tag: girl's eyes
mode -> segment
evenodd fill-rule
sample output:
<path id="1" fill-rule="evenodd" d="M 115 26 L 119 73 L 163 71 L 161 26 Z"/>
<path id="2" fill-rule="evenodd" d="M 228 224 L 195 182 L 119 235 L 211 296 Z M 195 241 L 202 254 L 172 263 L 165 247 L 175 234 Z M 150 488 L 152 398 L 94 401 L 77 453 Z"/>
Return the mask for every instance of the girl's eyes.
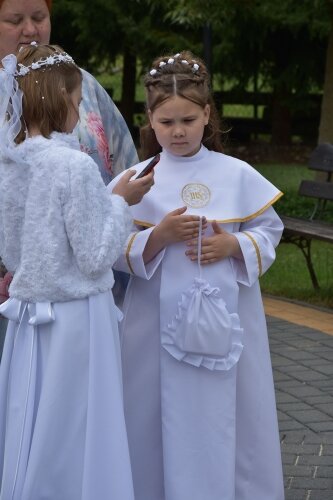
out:
<path id="1" fill-rule="evenodd" d="M 195 121 L 195 118 L 186 118 L 182 120 L 184 123 L 189 123 Z M 167 120 L 165 121 L 161 121 L 160 123 L 164 125 L 170 125 L 174 122 L 171 120 Z"/>

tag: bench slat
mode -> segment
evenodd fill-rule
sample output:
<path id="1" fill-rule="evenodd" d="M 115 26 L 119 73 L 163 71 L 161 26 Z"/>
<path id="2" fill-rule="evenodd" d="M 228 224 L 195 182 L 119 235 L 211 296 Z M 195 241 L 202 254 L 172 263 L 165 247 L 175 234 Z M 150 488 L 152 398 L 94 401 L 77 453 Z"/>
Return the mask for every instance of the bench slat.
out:
<path id="1" fill-rule="evenodd" d="M 317 181 L 303 180 L 300 185 L 298 193 L 299 195 L 333 201 L 333 183 L 327 182 Z"/>
<path id="2" fill-rule="evenodd" d="M 333 243 L 333 226 L 332 224 L 315 221 L 312 221 L 304 219 L 285 216 L 281 216 L 281 219 L 285 227 L 284 232 L 287 235 L 297 235 L 309 239 L 315 238 L 316 239 L 328 242 Z"/>
<path id="3" fill-rule="evenodd" d="M 333 145 L 329 143 L 324 143 L 317 146 L 310 156 L 309 161 L 309 165 L 310 169 L 320 171 L 329 172 L 333 172 Z"/>

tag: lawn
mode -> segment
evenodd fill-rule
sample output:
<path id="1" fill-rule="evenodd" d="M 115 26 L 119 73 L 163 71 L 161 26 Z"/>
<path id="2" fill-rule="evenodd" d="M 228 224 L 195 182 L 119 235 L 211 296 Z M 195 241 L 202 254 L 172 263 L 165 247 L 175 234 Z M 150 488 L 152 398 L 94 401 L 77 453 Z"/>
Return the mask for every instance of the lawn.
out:
<path id="1" fill-rule="evenodd" d="M 299 248 L 292 244 L 280 244 L 277 250 L 277 258 L 274 264 L 261 279 L 261 287 L 263 292 L 277 296 L 306 302 L 317 306 L 333 308 L 333 245 L 324 242 L 312 241 L 312 259 L 320 286 L 320 290 L 314 291 L 304 258 Z M 267 178 L 282 190 L 285 194 L 275 205 L 276 211 L 281 214 L 307 217 L 311 214 L 314 204 L 312 200 L 301 200 L 297 195 L 298 186 L 301 179 L 310 179 L 315 176 L 306 166 L 294 165 L 257 165 L 256 168 Z M 333 204 L 328 208 L 327 219 L 333 223 Z"/>

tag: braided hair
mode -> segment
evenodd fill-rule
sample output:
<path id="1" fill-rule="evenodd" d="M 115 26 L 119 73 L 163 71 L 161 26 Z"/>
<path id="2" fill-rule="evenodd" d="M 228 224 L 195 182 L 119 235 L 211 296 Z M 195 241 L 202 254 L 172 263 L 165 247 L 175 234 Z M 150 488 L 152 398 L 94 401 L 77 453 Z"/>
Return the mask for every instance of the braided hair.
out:
<path id="1" fill-rule="evenodd" d="M 147 123 L 140 130 L 140 137 L 143 159 L 149 158 L 161 151 L 161 147 L 157 141 L 155 133 L 150 124 L 148 117 L 148 109 L 151 113 L 159 106 L 172 97 L 178 96 L 191 101 L 203 108 L 208 104 L 210 107 L 210 116 L 208 124 L 205 127 L 202 142 L 208 149 L 219 152 L 223 152 L 223 147 L 221 137 L 225 132 L 221 130 L 219 116 L 212 96 L 210 84 L 210 77 L 204 62 L 188 51 L 184 51 L 173 56 L 158 57 L 153 63 L 152 68 L 144 77 L 144 84 L 146 92 L 146 113 Z"/>

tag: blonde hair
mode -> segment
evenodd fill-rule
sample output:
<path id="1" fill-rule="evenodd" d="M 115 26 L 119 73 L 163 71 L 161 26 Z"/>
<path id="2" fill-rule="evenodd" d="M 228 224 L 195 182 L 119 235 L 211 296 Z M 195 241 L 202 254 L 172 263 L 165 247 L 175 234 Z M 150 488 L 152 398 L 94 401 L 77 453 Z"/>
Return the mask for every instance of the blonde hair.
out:
<path id="1" fill-rule="evenodd" d="M 32 69 L 25 75 L 16 77 L 20 88 L 23 92 L 22 115 L 22 125 L 21 130 L 16 139 L 17 144 L 21 142 L 26 138 L 26 129 L 32 127 L 38 127 L 40 132 L 44 137 L 48 138 L 52 132 L 64 132 L 64 128 L 67 118 L 69 110 L 69 105 L 68 94 L 70 94 L 82 83 L 82 73 L 78 66 L 73 62 L 66 61 L 44 66 L 37 69 Z M 25 66 L 29 66 L 33 63 L 46 58 L 55 54 L 63 54 L 64 52 L 61 47 L 54 45 L 37 45 L 26 47 L 20 50 L 17 55 L 17 62 Z"/>
<path id="2" fill-rule="evenodd" d="M 219 116 L 213 98 L 210 86 L 210 77 L 207 69 L 203 61 L 188 51 L 183 51 L 178 54 L 159 57 L 155 59 L 150 70 L 144 77 L 144 84 L 146 92 L 146 105 L 147 123 L 140 130 L 140 136 L 143 159 L 147 158 L 156 154 L 161 151 L 161 147 L 157 141 L 155 133 L 150 124 L 148 117 L 148 111 L 153 112 L 159 106 L 172 97 L 177 96 L 187 99 L 203 108 L 208 104 L 210 107 L 210 116 L 208 124 L 205 127 L 202 142 L 208 149 L 219 152 L 223 151 L 221 136 L 226 132 L 221 130 Z"/>

